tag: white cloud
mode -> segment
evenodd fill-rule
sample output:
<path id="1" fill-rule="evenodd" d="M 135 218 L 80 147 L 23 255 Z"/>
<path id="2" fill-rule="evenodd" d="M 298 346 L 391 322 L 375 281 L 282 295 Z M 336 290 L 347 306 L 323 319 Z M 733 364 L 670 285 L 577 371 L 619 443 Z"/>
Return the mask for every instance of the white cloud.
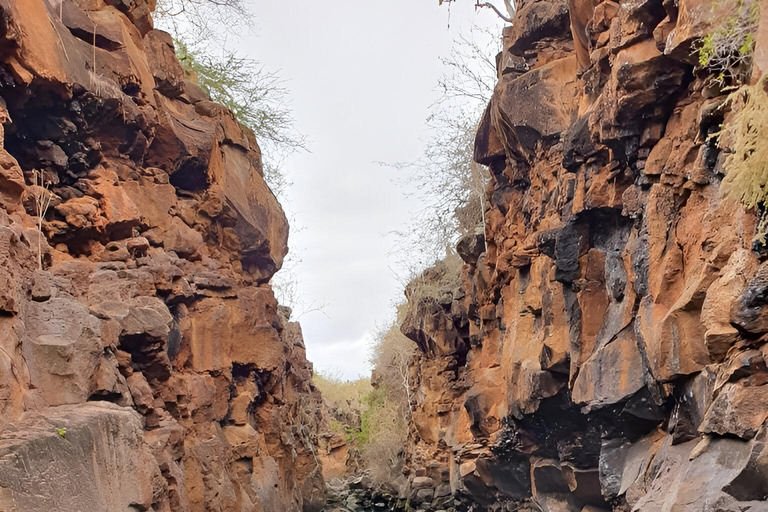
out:
<path id="1" fill-rule="evenodd" d="M 402 288 L 390 270 L 393 239 L 386 234 L 404 227 L 419 205 L 404 198 L 394 170 L 375 163 L 409 161 L 419 158 L 429 107 L 437 97 L 435 87 L 442 70 L 438 57 L 446 54 L 459 29 L 475 22 L 486 25 L 498 23 L 493 15 L 485 11 L 475 14 L 471 0 L 459 0 L 452 8 L 450 29 L 448 11 L 435 0 L 331 1 L 286 0 L 278 2 L 257 1 L 250 5 L 256 17 L 256 35 L 243 38 L 239 44 L 242 51 L 271 69 L 280 69 L 291 95 L 297 129 L 311 139 L 311 153 L 293 155 L 284 165 L 295 185 L 289 190 L 287 207 L 302 229 L 294 232 L 290 243 L 302 260 L 297 269 L 303 294 L 313 300 L 329 302 L 324 314 L 312 313 L 301 318 L 309 356 L 319 371 L 336 371 L 350 379 L 368 373 L 369 333 L 392 316 L 392 303 L 402 296 Z"/>

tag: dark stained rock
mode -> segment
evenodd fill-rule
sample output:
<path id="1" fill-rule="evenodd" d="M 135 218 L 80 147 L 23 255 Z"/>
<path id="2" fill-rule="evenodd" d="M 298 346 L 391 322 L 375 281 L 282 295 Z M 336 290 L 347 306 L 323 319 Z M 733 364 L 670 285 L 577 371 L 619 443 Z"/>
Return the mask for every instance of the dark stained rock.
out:
<path id="1" fill-rule="evenodd" d="M 490 167 L 482 251 L 471 235 L 461 240 L 462 279 L 427 298 L 412 292 L 422 280 L 410 284 L 403 331 L 422 348 L 410 367 L 413 433 L 404 449 L 408 467 L 423 468 L 430 460 L 450 461 L 450 474 L 428 473 L 429 477 L 478 502 L 483 510 L 690 512 L 765 510 L 767 460 L 764 453 L 768 375 L 765 269 L 751 245 L 758 217 L 722 196 L 723 155 L 713 141 L 732 114 L 725 99 L 693 65 L 690 44 L 712 28 L 713 2 L 520 0 L 515 23 L 504 30 L 504 50 L 497 60 L 498 84 L 479 125 L 475 143 L 475 160 Z M 564 37 L 562 4 L 567 2 L 573 40 Z"/>
<path id="2" fill-rule="evenodd" d="M 476 233 L 463 236 L 457 243 L 457 252 L 464 262 L 475 266 L 482 253 L 486 251 L 485 244 L 485 238 L 483 233 Z"/>
<path id="3" fill-rule="evenodd" d="M 763 263 L 752 280 L 733 305 L 731 311 L 731 322 L 743 330 L 753 334 L 762 334 L 768 332 L 768 298 L 768 264 Z"/>

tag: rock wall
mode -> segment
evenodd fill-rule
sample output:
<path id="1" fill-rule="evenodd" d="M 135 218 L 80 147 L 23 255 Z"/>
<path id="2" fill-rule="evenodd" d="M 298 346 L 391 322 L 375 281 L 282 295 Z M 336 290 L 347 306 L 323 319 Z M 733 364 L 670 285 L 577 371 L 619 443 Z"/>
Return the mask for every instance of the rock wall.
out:
<path id="1" fill-rule="evenodd" d="M 461 285 L 442 289 L 442 294 L 410 301 L 403 332 L 417 342 L 422 352 L 412 369 L 414 426 L 407 452 L 412 497 L 419 490 L 449 483 L 453 493 L 479 503 L 475 510 L 726 512 L 768 510 L 768 364 L 765 248 L 753 243 L 757 216 L 723 197 L 724 157 L 716 138 L 733 105 L 694 68 L 693 42 L 711 32 L 724 2 L 693 0 L 529 0 L 520 2 L 514 25 L 504 30 L 504 49 L 498 59 L 499 81 L 477 133 L 475 159 L 491 168 L 485 234 L 462 238 L 457 250 L 465 262 Z M 444 283 L 441 266 L 422 277 Z M 759 38 L 757 56 L 764 61 L 765 41 Z"/>
<path id="2" fill-rule="evenodd" d="M 287 254 L 288 225 L 280 205 L 264 181 L 259 147 L 252 133 L 240 126 L 230 111 L 211 101 L 199 87 L 185 79 L 168 34 L 152 29 L 153 0 L 0 0 L 0 367 L 0 509 L 4 512 L 149 511 L 153 512 L 319 510 L 324 500 L 324 482 L 316 453 L 319 395 L 311 384 L 312 367 L 306 360 L 301 329 L 277 303 L 268 282 Z"/>

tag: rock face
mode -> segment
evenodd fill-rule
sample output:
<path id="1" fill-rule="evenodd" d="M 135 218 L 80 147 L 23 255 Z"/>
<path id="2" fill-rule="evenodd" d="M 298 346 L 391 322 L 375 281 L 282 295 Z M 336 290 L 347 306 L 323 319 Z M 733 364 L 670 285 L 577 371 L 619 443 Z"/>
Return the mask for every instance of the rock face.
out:
<path id="1" fill-rule="evenodd" d="M 765 251 L 753 245 L 756 216 L 722 197 L 723 157 L 713 139 L 731 108 L 691 67 L 691 44 L 708 33 L 721 2 L 528 0 L 520 3 L 515 25 L 505 30 L 497 87 L 477 133 L 475 159 L 491 168 L 484 245 L 473 238 L 459 242 L 459 253 L 465 261 L 460 288 L 443 289 L 443 299 L 411 300 L 403 332 L 417 343 L 422 353 L 412 370 L 414 427 L 407 450 L 411 497 L 448 483 L 453 494 L 468 496 L 488 510 L 692 512 L 766 510 L 768 464 L 765 448 L 768 412 L 768 324 Z M 422 279 L 440 282 L 433 268 Z M 579 35 L 575 49 L 571 29 Z"/>
<path id="2" fill-rule="evenodd" d="M 0 509 L 5 512 L 74 511 L 319 511 L 324 501 L 322 470 L 316 454 L 319 395 L 312 385 L 300 328 L 277 303 L 268 283 L 287 253 L 288 224 L 280 205 L 264 181 L 259 145 L 226 108 L 212 102 L 195 84 L 186 81 L 168 34 L 152 29 L 153 0 L 23 0 L 0 0 L 0 415 Z"/>

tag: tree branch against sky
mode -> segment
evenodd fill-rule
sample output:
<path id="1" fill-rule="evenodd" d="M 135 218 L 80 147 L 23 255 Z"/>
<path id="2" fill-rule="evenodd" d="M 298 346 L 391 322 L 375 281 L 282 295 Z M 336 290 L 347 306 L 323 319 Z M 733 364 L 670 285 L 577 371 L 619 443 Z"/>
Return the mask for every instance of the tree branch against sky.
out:
<path id="1" fill-rule="evenodd" d="M 437 89 L 440 96 L 433 104 L 427 122 L 429 135 L 424 142 L 423 154 L 417 161 L 391 164 L 406 175 L 402 180 L 406 196 L 417 197 L 424 206 L 414 214 L 412 223 L 394 233 L 396 241 L 392 254 L 395 260 L 394 271 L 400 281 L 405 284 L 452 250 L 459 236 L 477 229 L 482 223 L 485 187 L 487 173 L 473 161 L 475 131 L 483 110 L 492 95 L 496 81 L 495 57 L 501 47 L 496 31 L 474 27 L 470 31 L 459 33 L 449 54 L 440 59 L 445 71 L 439 79 Z"/>
<path id="2" fill-rule="evenodd" d="M 155 11 L 155 22 L 162 28 L 170 32 L 175 38 L 184 40 L 193 45 L 201 43 L 221 42 L 221 34 L 227 32 L 236 32 L 251 27 L 252 16 L 243 0 L 157 0 L 157 5 Z M 228 31 L 223 31 L 221 27 L 226 27 Z"/>
<path id="3" fill-rule="evenodd" d="M 475 7 L 478 8 L 488 8 L 495 12 L 498 17 L 508 23 L 512 23 L 517 9 L 516 6 L 516 0 L 503 0 L 506 11 L 506 14 L 499 9 L 496 5 L 490 2 L 481 2 L 476 0 Z M 449 4 L 457 0 L 439 0 L 440 6 L 444 3 Z"/>

